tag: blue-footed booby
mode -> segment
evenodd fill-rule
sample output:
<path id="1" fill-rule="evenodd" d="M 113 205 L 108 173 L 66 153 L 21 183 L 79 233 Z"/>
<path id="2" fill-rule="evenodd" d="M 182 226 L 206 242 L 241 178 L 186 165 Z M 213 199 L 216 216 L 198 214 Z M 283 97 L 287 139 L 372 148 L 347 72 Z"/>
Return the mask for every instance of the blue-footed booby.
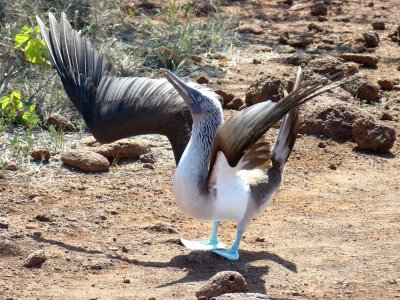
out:
<path id="1" fill-rule="evenodd" d="M 324 92 L 328 84 L 317 81 L 300 82 L 301 68 L 298 69 L 294 90 L 284 98 L 276 103 L 269 101 L 256 104 L 237 113 L 224 123 L 222 109 L 216 94 L 211 91 L 204 92 L 190 86 L 168 70 L 163 70 L 165 76 L 181 95 L 188 106 L 193 118 L 192 135 L 179 163 L 173 178 L 174 195 L 178 206 L 188 215 L 195 218 L 215 221 L 209 241 L 192 241 L 181 239 L 182 243 L 189 249 L 198 250 L 209 250 L 230 260 L 237 260 L 239 256 L 239 243 L 251 220 L 261 214 L 266 208 L 281 184 L 284 168 L 295 142 L 297 134 L 299 105 Z M 221 220 L 233 220 L 237 222 L 237 232 L 236 239 L 230 249 L 223 249 L 223 244 L 218 242 L 217 231 Z M 281 117 L 283 119 L 271 152 L 269 143 L 265 141 L 264 135 Z"/>
<path id="2" fill-rule="evenodd" d="M 37 21 L 41 29 L 41 33 L 48 48 L 53 62 L 67 94 L 74 105 L 81 114 L 94 137 L 101 143 L 108 143 L 119 139 L 142 134 L 161 134 L 167 136 L 171 144 L 176 163 L 178 162 L 189 140 L 192 122 L 191 114 L 181 96 L 165 78 L 153 79 L 142 77 L 118 77 L 112 66 L 103 55 L 99 54 L 88 39 L 82 36 L 72 28 L 63 12 L 61 16 L 60 26 L 53 15 L 49 12 L 49 31 L 37 15 Z M 191 83 L 193 87 L 202 89 L 201 86 Z"/>

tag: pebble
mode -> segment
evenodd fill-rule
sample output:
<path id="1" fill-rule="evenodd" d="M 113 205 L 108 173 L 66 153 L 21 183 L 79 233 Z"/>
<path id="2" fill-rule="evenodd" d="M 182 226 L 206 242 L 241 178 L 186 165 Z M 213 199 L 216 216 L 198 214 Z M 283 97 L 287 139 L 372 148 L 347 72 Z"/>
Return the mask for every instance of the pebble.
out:
<path id="1" fill-rule="evenodd" d="M 207 75 L 203 75 L 199 76 L 196 80 L 197 83 L 202 84 L 208 84 L 209 82 L 209 77 L 208 79 Z"/>
<path id="2" fill-rule="evenodd" d="M 385 23 L 382 21 L 376 21 L 371 24 L 371 25 L 373 29 L 378 30 L 384 30 L 385 28 Z"/>
<path id="3" fill-rule="evenodd" d="M 0 218 L 0 228 L 3 229 L 8 229 L 9 227 L 9 222 L 8 220 L 4 218 Z"/>
<path id="4" fill-rule="evenodd" d="M 387 90 L 391 90 L 393 89 L 395 84 L 394 83 L 392 80 L 388 79 L 379 79 L 378 82 L 379 85 L 382 89 Z"/>
<path id="5" fill-rule="evenodd" d="M 245 292 L 247 287 L 247 283 L 243 276 L 239 272 L 229 271 L 222 271 L 210 278 L 200 290 L 196 292 L 197 299 L 209 299 L 228 293 L 241 293 Z"/>
<path id="6" fill-rule="evenodd" d="M 31 156 L 33 160 L 42 161 L 48 161 L 50 158 L 50 152 L 48 148 L 38 148 L 40 149 L 35 149 L 35 150 L 31 152 Z"/>
<path id="7" fill-rule="evenodd" d="M 29 255 L 24 264 L 25 267 L 30 268 L 34 268 L 32 267 L 38 268 L 42 266 L 43 264 L 47 259 L 47 257 L 44 251 L 42 250 L 37 250 Z"/>
<path id="8" fill-rule="evenodd" d="M 130 279 L 126 278 L 124 278 L 123 281 L 123 283 L 130 284 L 131 283 Z"/>
<path id="9" fill-rule="evenodd" d="M 152 165 L 154 164 L 146 163 L 144 165 L 143 163 L 143 168 L 148 168 L 146 169 L 154 170 L 155 167 Z"/>
<path id="10" fill-rule="evenodd" d="M 328 11 L 328 8 L 326 4 L 322 1 L 317 1 L 319 2 L 315 2 L 311 8 L 311 12 L 310 12 L 312 16 L 326 16 Z"/>
<path id="11" fill-rule="evenodd" d="M 379 35 L 374 31 L 373 31 L 370 30 L 363 33 L 363 37 L 365 42 L 365 45 L 370 48 L 378 47 L 379 45 L 380 40 L 379 39 Z"/>
<path id="12" fill-rule="evenodd" d="M 256 64 L 254 65 L 258 64 L 262 64 L 262 61 L 258 59 L 254 58 L 253 59 L 253 64 Z"/>

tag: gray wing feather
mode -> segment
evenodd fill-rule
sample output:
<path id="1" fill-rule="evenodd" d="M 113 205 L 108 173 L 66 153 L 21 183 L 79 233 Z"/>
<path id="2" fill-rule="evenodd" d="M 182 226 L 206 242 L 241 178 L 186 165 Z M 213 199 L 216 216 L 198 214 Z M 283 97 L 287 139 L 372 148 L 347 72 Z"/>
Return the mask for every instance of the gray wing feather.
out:
<path id="1" fill-rule="evenodd" d="M 41 19 L 37 17 L 42 34 L 65 90 L 70 99 L 81 114 L 94 137 L 101 142 L 111 142 L 123 138 L 143 134 L 163 134 L 167 136 L 172 145 L 176 161 L 178 162 L 190 138 L 192 120 L 189 110 L 181 97 L 170 84 L 163 79 L 154 79 L 135 77 L 117 77 L 111 65 L 104 56 L 99 54 L 88 39 L 82 36 L 71 27 L 64 12 L 59 25 L 53 15 L 49 13 L 49 31 L 45 26 Z"/>

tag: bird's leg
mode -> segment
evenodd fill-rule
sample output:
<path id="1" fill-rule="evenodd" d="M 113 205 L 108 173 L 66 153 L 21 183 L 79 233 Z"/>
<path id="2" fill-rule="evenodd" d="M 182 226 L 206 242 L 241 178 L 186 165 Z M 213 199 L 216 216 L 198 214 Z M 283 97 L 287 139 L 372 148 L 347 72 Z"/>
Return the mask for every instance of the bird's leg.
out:
<path id="1" fill-rule="evenodd" d="M 238 229 L 235 241 L 231 247 L 230 249 L 215 249 L 211 250 L 212 252 L 217 254 L 229 260 L 237 260 L 239 259 L 239 255 L 238 250 L 239 250 L 239 246 L 244 230 L 242 230 Z"/>
<path id="2" fill-rule="evenodd" d="M 209 250 L 223 248 L 226 246 L 224 244 L 219 242 L 218 239 L 217 233 L 220 223 L 220 221 L 215 221 L 214 224 L 209 240 L 201 241 L 192 241 L 181 238 L 181 241 L 184 246 L 189 249 L 194 250 Z"/>

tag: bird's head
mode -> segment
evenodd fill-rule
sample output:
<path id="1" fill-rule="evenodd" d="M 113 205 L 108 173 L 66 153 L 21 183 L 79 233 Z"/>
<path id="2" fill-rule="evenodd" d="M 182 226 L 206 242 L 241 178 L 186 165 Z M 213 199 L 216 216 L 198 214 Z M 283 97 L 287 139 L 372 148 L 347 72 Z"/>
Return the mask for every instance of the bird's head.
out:
<path id="1" fill-rule="evenodd" d="M 178 77 L 167 69 L 161 69 L 163 72 L 167 80 L 171 83 L 181 96 L 187 105 L 191 113 L 194 120 L 201 118 L 207 118 L 211 116 L 222 116 L 222 109 L 221 104 L 219 100 L 219 95 L 218 95 L 210 89 L 204 86 L 199 85 L 191 83 L 185 83 Z"/>

